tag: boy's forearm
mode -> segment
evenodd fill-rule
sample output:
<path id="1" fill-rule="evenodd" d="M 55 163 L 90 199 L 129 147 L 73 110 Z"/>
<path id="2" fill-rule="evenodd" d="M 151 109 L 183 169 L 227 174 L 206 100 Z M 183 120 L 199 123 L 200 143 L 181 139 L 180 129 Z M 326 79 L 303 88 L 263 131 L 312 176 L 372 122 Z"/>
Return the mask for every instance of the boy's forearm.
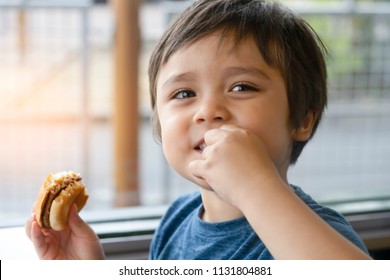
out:
<path id="1" fill-rule="evenodd" d="M 293 191 L 284 181 L 276 179 L 266 185 L 255 188 L 253 193 L 240 203 L 240 208 L 257 234 L 276 259 L 370 259 L 366 254 L 336 231 L 309 208 Z"/>

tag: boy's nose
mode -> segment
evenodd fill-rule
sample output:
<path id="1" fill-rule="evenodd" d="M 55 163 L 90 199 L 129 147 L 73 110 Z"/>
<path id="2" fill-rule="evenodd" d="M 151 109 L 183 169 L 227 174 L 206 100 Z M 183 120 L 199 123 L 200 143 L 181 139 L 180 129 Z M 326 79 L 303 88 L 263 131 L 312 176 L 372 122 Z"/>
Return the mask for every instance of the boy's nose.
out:
<path id="1" fill-rule="evenodd" d="M 200 102 L 199 107 L 196 112 L 192 120 L 196 123 L 210 122 L 221 121 L 226 121 L 230 116 L 230 114 L 223 98 L 208 98 L 202 102 Z"/>

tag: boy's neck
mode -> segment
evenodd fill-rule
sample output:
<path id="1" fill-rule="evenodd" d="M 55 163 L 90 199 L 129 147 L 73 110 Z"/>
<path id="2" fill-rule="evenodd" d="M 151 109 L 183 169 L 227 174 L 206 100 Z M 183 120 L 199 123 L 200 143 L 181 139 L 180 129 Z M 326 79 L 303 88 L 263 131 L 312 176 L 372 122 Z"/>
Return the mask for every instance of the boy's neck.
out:
<path id="1" fill-rule="evenodd" d="M 204 210 L 201 214 L 201 219 L 207 222 L 222 222 L 232 220 L 243 216 L 242 212 L 238 209 L 227 203 L 218 197 L 215 192 L 203 189 L 201 189 L 201 193 Z"/>

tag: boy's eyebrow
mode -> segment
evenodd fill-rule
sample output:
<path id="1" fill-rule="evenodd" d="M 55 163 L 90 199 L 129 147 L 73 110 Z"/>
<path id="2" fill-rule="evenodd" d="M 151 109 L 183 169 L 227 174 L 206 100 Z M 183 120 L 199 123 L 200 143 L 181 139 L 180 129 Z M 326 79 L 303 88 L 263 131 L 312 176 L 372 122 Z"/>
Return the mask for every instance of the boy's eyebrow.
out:
<path id="1" fill-rule="evenodd" d="M 171 75 L 170 77 L 163 82 L 162 87 L 163 88 L 172 84 L 176 82 L 189 81 L 194 80 L 195 78 L 195 74 L 191 72 L 183 72 L 185 73 L 175 74 Z"/>
<path id="2" fill-rule="evenodd" d="M 271 79 L 269 75 L 264 71 L 256 67 L 240 67 L 234 66 L 232 67 L 227 67 L 225 71 L 228 75 L 247 74 L 255 75 L 256 76 L 260 76 L 265 79 L 269 80 Z"/>
<path id="3" fill-rule="evenodd" d="M 271 79 L 269 75 L 264 71 L 258 68 L 254 67 L 247 67 L 233 66 L 231 67 L 227 67 L 224 71 L 227 76 L 233 75 L 244 74 L 248 74 L 256 76 L 260 76 L 266 80 L 270 80 Z M 195 73 L 189 72 L 185 72 L 178 74 L 174 74 L 169 77 L 163 82 L 162 87 L 163 88 L 168 86 L 177 82 L 189 81 L 193 81 L 196 77 Z"/>

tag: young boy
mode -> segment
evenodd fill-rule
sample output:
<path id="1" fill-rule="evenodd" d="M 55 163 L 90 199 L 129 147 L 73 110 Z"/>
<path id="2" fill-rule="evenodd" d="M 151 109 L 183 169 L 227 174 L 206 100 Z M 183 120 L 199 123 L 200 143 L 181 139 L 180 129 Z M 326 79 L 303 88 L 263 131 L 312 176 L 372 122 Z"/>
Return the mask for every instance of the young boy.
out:
<path id="1" fill-rule="evenodd" d="M 343 217 L 335 211 L 319 205 L 299 188 L 288 183 L 287 174 L 289 165 L 295 163 L 305 145 L 316 131 L 327 100 L 326 68 L 323 56 L 324 47 L 314 31 L 300 18 L 277 3 L 260 0 L 202 0 L 196 2 L 183 13 L 164 34 L 151 57 L 149 72 L 155 132 L 160 137 L 165 156 L 174 170 L 200 187 L 200 192 L 181 197 L 169 208 L 156 232 L 151 245 L 150 259 L 368 259 L 367 251 L 359 237 Z M 104 258 L 96 234 L 77 216 L 77 211 L 73 207 L 69 220 L 69 229 L 59 233 L 41 230 L 32 217 L 27 223 L 26 229 L 41 258 Z M 82 250 L 76 246 L 82 240 L 89 240 Z"/>

